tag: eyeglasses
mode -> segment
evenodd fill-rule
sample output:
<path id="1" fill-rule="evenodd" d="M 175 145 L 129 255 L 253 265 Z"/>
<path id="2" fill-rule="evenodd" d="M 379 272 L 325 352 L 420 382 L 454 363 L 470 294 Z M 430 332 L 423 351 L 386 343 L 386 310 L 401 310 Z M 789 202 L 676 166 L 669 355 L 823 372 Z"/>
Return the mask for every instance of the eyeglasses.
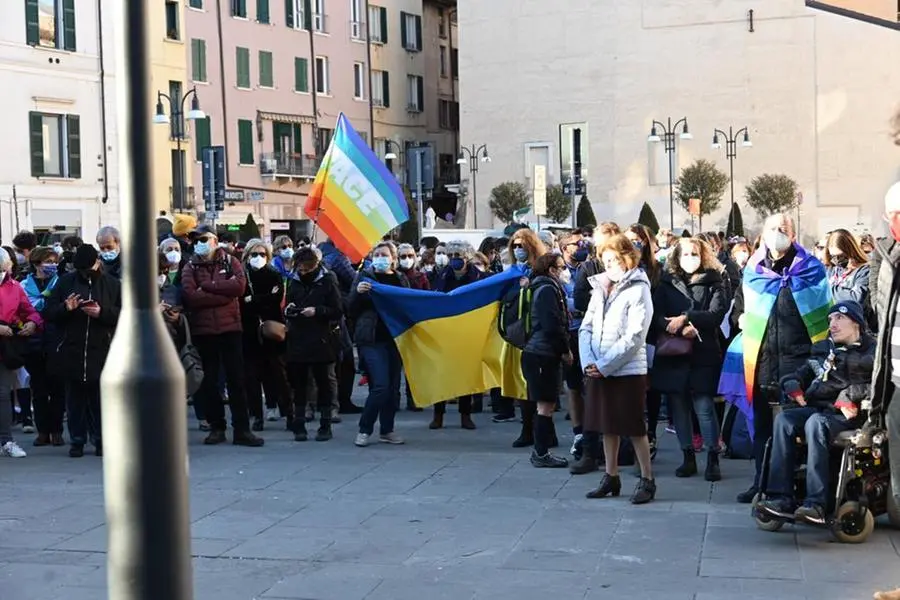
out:
<path id="1" fill-rule="evenodd" d="M 252 252 L 247 255 L 252 258 L 261 257 L 266 257 L 266 253 L 264 252 Z"/>
<path id="2" fill-rule="evenodd" d="M 210 236 L 204 236 L 197 238 L 194 243 L 204 243 L 208 242 L 213 238 Z"/>

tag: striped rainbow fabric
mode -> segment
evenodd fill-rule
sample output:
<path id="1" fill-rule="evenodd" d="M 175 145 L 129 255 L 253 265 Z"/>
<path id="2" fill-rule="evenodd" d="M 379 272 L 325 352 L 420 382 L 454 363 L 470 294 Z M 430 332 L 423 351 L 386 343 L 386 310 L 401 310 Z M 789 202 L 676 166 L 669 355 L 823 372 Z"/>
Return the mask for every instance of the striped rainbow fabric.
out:
<path id="1" fill-rule="evenodd" d="M 744 329 L 733 341 L 727 351 L 719 383 L 719 392 L 729 403 L 733 404 L 745 415 L 751 435 L 753 435 L 753 392 L 756 386 L 757 364 L 770 315 L 775 306 L 778 294 L 782 288 L 789 287 L 812 343 L 820 342 L 828 336 L 828 311 L 832 304 L 831 292 L 824 266 L 801 247 L 795 244 L 796 256 L 785 274 L 781 275 L 765 267 L 763 263 L 767 250 L 763 246 L 749 260 L 744 272 L 743 285 L 745 311 L 744 316 Z M 779 382 L 758 382 L 764 384 L 776 384 Z"/>
<path id="2" fill-rule="evenodd" d="M 342 113 L 338 118 L 333 137 L 314 181 L 304 208 L 305 212 L 329 237 L 338 249 L 345 253 L 352 262 L 360 262 L 384 235 L 409 219 L 409 207 L 403 192 L 394 177 L 370 149 Z"/>

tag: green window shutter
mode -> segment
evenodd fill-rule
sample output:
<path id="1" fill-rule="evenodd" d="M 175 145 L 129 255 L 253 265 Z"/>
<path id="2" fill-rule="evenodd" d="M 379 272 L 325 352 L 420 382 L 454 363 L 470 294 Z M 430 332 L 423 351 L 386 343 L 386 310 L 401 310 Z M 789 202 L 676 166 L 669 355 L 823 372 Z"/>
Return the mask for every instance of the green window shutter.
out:
<path id="1" fill-rule="evenodd" d="M 408 35 L 406 19 L 407 13 L 402 11 L 400 13 L 400 19 L 401 43 L 404 48 L 408 47 L 407 46 L 407 37 Z"/>
<path id="2" fill-rule="evenodd" d="M 238 120 L 239 154 L 239 164 L 244 165 L 254 165 L 253 141 L 252 137 L 253 133 L 253 125 L 251 120 Z"/>
<path id="3" fill-rule="evenodd" d="M 290 28 L 294 28 L 294 0 L 285 0 L 285 20 L 286 26 Z"/>
<path id="4" fill-rule="evenodd" d="M 203 7 L 203 1 L 201 0 L 190 0 L 189 5 L 191 8 L 202 9 Z"/>
<path id="5" fill-rule="evenodd" d="M 39 13 L 38 0 L 25 0 L 26 41 L 28 45 L 37 46 L 40 42 Z"/>
<path id="6" fill-rule="evenodd" d="M 236 58 L 237 76 L 236 83 L 238 88 L 250 88 L 251 86 L 250 80 L 249 49 L 240 47 L 236 47 Z"/>
<path id="7" fill-rule="evenodd" d="M 207 82 L 206 59 L 206 45 L 205 40 L 199 39 L 191 39 L 192 67 L 192 80 L 198 82 Z"/>
<path id="8" fill-rule="evenodd" d="M 296 123 L 292 125 L 292 149 L 294 153 L 298 154 L 302 154 L 302 130 L 301 125 Z"/>
<path id="9" fill-rule="evenodd" d="M 79 116 L 75 115 L 66 115 L 66 129 L 68 168 L 67 177 L 72 178 L 81 178 L 81 163 L 80 140 L 80 125 Z"/>
<path id="10" fill-rule="evenodd" d="M 309 92 L 308 75 L 308 62 L 306 58 L 295 58 L 295 91 L 302 92 Z"/>
<path id="11" fill-rule="evenodd" d="M 210 119 L 208 116 L 202 119 L 193 120 L 194 126 L 194 131 L 195 157 L 198 162 L 202 162 L 203 153 L 203 149 L 211 145 Z"/>
<path id="12" fill-rule="evenodd" d="M 76 28 L 74 0 L 63 0 L 63 49 L 70 51 L 76 51 Z"/>
<path id="13" fill-rule="evenodd" d="M 31 167 L 31 174 L 35 177 L 44 176 L 43 134 L 43 114 L 36 112 L 29 112 L 30 149 Z"/>
<path id="14" fill-rule="evenodd" d="M 384 7 L 378 7 L 380 12 L 381 42 L 386 45 L 388 41 L 388 32 L 387 9 Z"/>
<path id="15" fill-rule="evenodd" d="M 390 107 L 389 80 L 389 74 L 386 70 L 382 72 L 383 99 L 383 103 L 385 108 Z"/>
<path id="16" fill-rule="evenodd" d="M 421 113 L 424 109 L 424 100 L 423 96 L 424 92 L 424 78 L 420 76 L 416 76 L 417 92 L 417 108 Z"/>
<path id="17" fill-rule="evenodd" d="M 267 24 L 270 22 L 269 9 L 269 0 L 257 0 L 256 4 L 257 14 L 257 22 L 263 24 Z"/>
<path id="18" fill-rule="evenodd" d="M 273 66 L 273 57 L 271 52 L 267 51 L 259 51 L 259 83 L 260 87 L 266 87 L 270 88 L 274 87 Z"/>
<path id="19" fill-rule="evenodd" d="M 304 19 L 303 28 L 308 31 L 312 31 L 312 11 L 311 0 L 303 0 L 304 4 L 304 11 L 303 15 Z"/>
<path id="20" fill-rule="evenodd" d="M 415 27 L 416 29 L 415 33 L 415 37 L 416 49 L 421 52 L 422 48 L 422 16 L 415 16 Z"/>

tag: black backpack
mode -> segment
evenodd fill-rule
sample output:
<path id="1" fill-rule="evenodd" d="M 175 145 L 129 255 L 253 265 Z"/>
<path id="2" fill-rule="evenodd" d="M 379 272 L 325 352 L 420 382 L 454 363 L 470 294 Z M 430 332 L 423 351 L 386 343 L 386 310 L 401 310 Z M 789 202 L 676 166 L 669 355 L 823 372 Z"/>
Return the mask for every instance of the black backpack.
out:
<path id="1" fill-rule="evenodd" d="M 531 305 L 533 294 L 532 288 L 529 286 L 510 291 L 501 303 L 498 319 L 498 328 L 500 335 L 506 342 L 519 349 L 524 349 L 532 332 L 531 321 Z"/>

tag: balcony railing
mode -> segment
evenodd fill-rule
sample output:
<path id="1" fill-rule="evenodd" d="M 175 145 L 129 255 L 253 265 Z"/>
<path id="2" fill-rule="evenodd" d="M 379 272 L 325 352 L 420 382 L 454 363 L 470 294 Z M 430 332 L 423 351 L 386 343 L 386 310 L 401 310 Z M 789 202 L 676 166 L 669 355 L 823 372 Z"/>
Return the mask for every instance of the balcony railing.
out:
<path id="1" fill-rule="evenodd" d="M 312 155 L 306 155 L 295 153 L 265 153 L 260 155 L 260 172 L 263 177 L 280 178 L 297 178 L 314 179 L 318 170 L 320 161 Z"/>

